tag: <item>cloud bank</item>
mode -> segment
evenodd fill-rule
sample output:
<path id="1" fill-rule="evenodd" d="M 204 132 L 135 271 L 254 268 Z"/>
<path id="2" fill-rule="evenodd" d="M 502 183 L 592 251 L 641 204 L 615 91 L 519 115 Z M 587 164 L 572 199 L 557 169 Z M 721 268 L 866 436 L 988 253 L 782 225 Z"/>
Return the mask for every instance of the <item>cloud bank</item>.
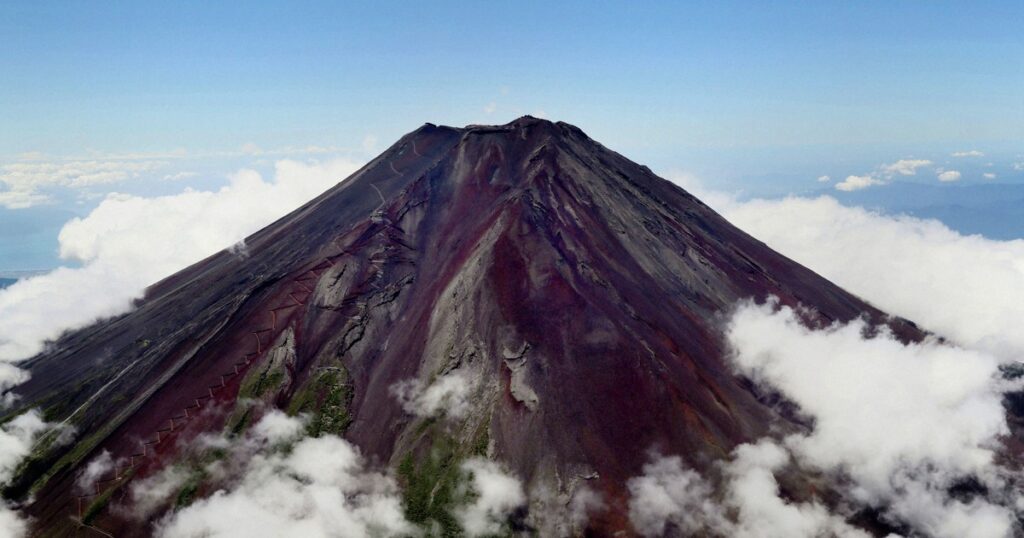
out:
<path id="1" fill-rule="evenodd" d="M 249 441 L 264 443 L 264 449 L 254 454 L 248 463 L 243 477 L 235 483 L 170 515 L 158 525 L 157 536 L 165 538 L 204 538 L 250 536 L 298 537 L 307 538 L 346 536 L 351 537 L 407 536 L 417 534 L 416 528 L 404 518 L 397 483 L 390 476 L 370 470 L 357 449 L 339 437 L 329 436 L 302 439 L 284 449 L 279 445 L 304 428 L 302 422 L 285 416 L 279 412 L 272 412 L 254 427 L 255 437 Z"/>
<path id="2" fill-rule="evenodd" d="M 937 221 L 901 216 L 886 216 L 860 208 L 845 207 L 829 196 L 814 199 L 792 198 L 771 201 L 757 200 L 748 202 L 720 201 L 716 206 L 731 222 L 780 252 L 890 313 L 905 317 L 964 346 L 985 351 L 1005 360 L 1020 360 L 1024 355 L 1024 331 L 1019 330 L 1019 321 L 1024 317 L 1024 259 L 1024 240 L 997 241 L 978 236 L 961 235 Z"/>

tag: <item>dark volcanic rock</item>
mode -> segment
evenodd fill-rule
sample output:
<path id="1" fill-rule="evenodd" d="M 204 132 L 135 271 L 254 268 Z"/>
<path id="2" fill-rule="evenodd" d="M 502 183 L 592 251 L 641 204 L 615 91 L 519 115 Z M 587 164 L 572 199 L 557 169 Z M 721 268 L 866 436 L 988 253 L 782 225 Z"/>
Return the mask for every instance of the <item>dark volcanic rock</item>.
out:
<path id="1" fill-rule="evenodd" d="M 825 322 L 867 315 L 881 322 L 881 312 L 738 230 L 690 194 L 596 142 L 574 126 L 525 117 L 503 126 L 440 127 L 428 124 L 407 135 L 349 179 L 246 240 L 245 253 L 224 251 L 154 285 L 131 313 L 67 335 L 49 351 L 26 362 L 33 379 L 16 390 L 24 407 L 41 406 L 50 420 L 66 420 L 80 431 L 74 444 L 39 451 L 6 494 L 33 500 L 28 507 L 41 533 L 72 534 L 78 516 L 119 536 L 148 534 L 147 523 L 126 519 L 87 496 L 85 514 L 78 514 L 73 483 L 82 466 L 104 449 L 134 466 L 100 487 L 116 505 L 128 483 L 179 459 L 188 441 L 200 432 L 244 428 L 243 403 L 255 400 L 285 409 L 315 412 L 318 431 L 341 433 L 377 463 L 414 467 L 443 436 L 456 455 L 479 451 L 507 463 L 529 487 L 543 486 L 566 496 L 583 481 L 604 494 L 608 508 L 594 519 L 591 530 L 600 534 L 627 530 L 625 480 L 640 473 L 651 447 L 683 456 L 702 469 L 737 445 L 763 435 L 780 414 L 772 400 L 729 372 L 721 329 L 724 315 L 739 299 L 777 295 L 782 303 L 814 306 Z M 441 424 L 406 414 L 389 388 L 414 377 L 426 381 L 454 371 L 472 383 L 471 413 Z M 900 322 L 896 331 L 913 338 L 917 329 Z"/>

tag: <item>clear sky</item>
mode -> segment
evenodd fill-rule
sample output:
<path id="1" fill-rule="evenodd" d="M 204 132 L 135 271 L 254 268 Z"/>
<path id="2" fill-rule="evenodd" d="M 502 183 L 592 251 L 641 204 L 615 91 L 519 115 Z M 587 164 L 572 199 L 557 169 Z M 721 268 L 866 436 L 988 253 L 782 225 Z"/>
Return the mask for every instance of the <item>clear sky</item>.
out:
<path id="1" fill-rule="evenodd" d="M 422 123 L 503 123 L 527 113 L 575 123 L 601 142 L 663 173 L 695 174 L 711 185 L 768 194 L 817 188 L 816 178 L 867 174 L 899 159 L 931 160 L 935 172 L 915 179 L 933 181 L 942 170 L 956 168 L 966 183 L 992 173 L 996 181 L 1021 181 L 1024 156 L 1024 2 L 363 2 L 5 2 L 0 6 L 0 179 L 14 194 L 0 195 L 0 227 L 41 217 L 35 210 L 85 212 L 110 190 L 155 193 L 182 188 L 180 180 L 169 187 L 164 178 L 187 179 L 198 187 L 217 184 L 229 171 L 277 158 L 349 154 L 366 157 Z M 84 160 L 133 164 L 92 165 L 84 172 L 60 166 Z M 951 157 L 952 152 L 983 152 L 971 162 Z"/>

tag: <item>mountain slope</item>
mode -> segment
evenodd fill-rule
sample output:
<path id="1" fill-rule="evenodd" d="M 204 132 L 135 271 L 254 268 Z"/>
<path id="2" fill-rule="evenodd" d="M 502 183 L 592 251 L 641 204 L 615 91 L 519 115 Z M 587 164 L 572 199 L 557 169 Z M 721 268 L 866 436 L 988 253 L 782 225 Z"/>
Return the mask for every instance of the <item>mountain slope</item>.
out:
<path id="1" fill-rule="evenodd" d="M 340 185 L 246 240 L 245 245 L 222 252 L 152 286 L 133 312 L 67 335 L 46 352 L 24 363 L 33 378 L 16 389 L 20 408 L 41 407 L 49 420 L 66 421 L 79 431 L 73 443 L 39 448 L 7 495 L 33 499 L 28 508 L 42 534 L 69 535 L 80 520 L 119 536 L 148 534 L 148 524 L 119 514 L 126 484 L 179 460 L 188 442 L 204 431 L 241 431 L 269 406 L 312 414 L 312 433 L 341 433 L 375 461 L 396 468 L 421 521 L 438 515 L 445 507 L 414 493 L 417 482 L 444 483 L 451 478 L 432 464 L 437 458 L 457 459 L 478 453 L 500 460 L 528 484 L 567 496 L 583 483 L 605 495 L 606 508 L 590 522 L 593 532 L 627 531 L 625 480 L 638 474 L 651 447 L 685 455 L 696 468 L 705 468 L 737 445 L 765 435 L 786 408 L 728 370 L 721 330 L 722 317 L 739 299 L 777 295 L 783 304 L 813 306 L 826 322 L 866 315 L 882 323 L 884 314 L 738 230 L 688 193 L 590 139 L 576 127 L 525 117 L 503 126 L 423 127 L 407 135 Z M 414 378 L 427 385 L 442 378 L 456 378 L 468 390 L 468 411 L 445 419 L 415 415 L 396 398 L 394 386 Z M 90 492 L 76 491 L 74 481 L 86 464 L 105 450 L 125 461 Z M 906 339 L 920 336 L 914 326 L 897 320 L 893 328 Z M 543 507 L 532 506 L 524 524 L 533 526 Z"/>

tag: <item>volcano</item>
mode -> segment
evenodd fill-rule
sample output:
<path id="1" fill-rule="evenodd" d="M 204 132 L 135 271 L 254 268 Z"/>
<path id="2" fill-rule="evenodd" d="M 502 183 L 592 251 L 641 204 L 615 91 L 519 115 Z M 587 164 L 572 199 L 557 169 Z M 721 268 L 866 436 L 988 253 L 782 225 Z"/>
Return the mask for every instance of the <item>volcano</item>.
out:
<path id="1" fill-rule="evenodd" d="M 738 445 L 800 421 L 777 395 L 767 394 L 729 369 L 723 318 L 740 299 L 777 297 L 782 305 L 808 305 L 826 323 L 865 316 L 909 340 L 922 336 L 913 324 L 887 315 L 739 230 L 689 193 L 597 142 L 572 125 L 525 117 L 505 125 L 456 128 L 427 124 L 410 133 L 334 188 L 245 240 L 150 287 L 131 312 L 67 334 L 24 364 L 32 379 L 13 390 L 19 400 L 9 416 L 33 407 L 44 410 L 46 420 L 72 425 L 77 433 L 71 443 L 44 439 L 4 495 L 22 501 L 39 535 L 149 536 L 152 524 L 127 517 L 118 508 L 128 484 L 178 462 L 183 448 L 203 432 L 241 432 L 268 408 L 309 414 L 312 435 L 340 434 L 369 459 L 394 472 L 405 489 L 418 482 L 443 483 L 450 463 L 477 453 L 501 462 L 530 488 L 543 487 L 567 499 L 582 484 L 600 493 L 605 502 L 582 531 L 593 535 L 630 534 L 626 481 L 640 473 L 651 449 L 681 455 L 696 469 L 706 469 Z M 442 378 L 457 378 L 469 388 L 464 412 L 440 419 L 411 413 L 394 388 L 413 379 L 426 386 Z M 86 465 L 105 451 L 120 463 L 86 492 L 75 486 Z M 406 499 L 420 509 L 409 518 L 424 523 L 446 508 L 428 492 L 426 497 Z M 522 529 L 534 525 L 533 504 L 517 516 Z M 199 496 L 215 491 L 216 483 L 199 483 L 188 494 Z"/>

